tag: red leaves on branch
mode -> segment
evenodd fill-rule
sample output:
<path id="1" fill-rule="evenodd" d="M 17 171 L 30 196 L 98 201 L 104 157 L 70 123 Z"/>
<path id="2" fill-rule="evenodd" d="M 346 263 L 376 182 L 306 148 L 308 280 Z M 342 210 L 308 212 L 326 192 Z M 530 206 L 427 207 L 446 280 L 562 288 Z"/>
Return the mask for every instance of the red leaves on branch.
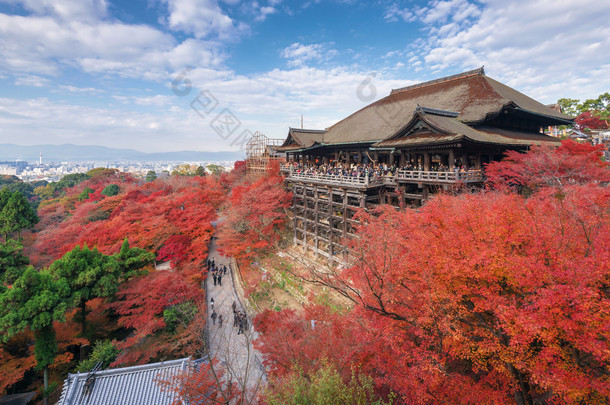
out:
<path id="1" fill-rule="evenodd" d="M 542 191 L 527 199 L 514 194 L 491 192 L 473 195 L 441 196 L 430 201 L 419 211 L 396 212 L 392 209 L 383 209 L 374 215 L 362 214 L 363 225 L 352 249 L 357 264 L 342 274 L 354 290 L 349 292 L 356 305 L 351 317 L 360 324 L 361 338 L 370 343 L 370 372 L 378 375 L 378 383 L 391 388 L 409 402 L 468 402 L 503 403 L 514 397 L 527 403 L 549 397 L 558 402 L 593 402 L 610 397 L 608 340 L 610 336 L 610 298 L 605 290 L 610 278 L 610 191 L 605 187 L 576 185 Z"/>
<path id="2" fill-rule="evenodd" d="M 287 210 L 291 202 L 291 193 L 286 191 L 283 185 L 283 177 L 279 176 L 279 171 L 271 171 L 267 174 L 256 178 L 248 178 L 241 184 L 233 187 L 229 199 L 229 203 L 224 215 L 223 221 L 218 232 L 218 241 L 219 249 L 225 256 L 232 256 L 238 259 L 248 260 L 263 252 L 275 246 L 279 240 L 287 222 Z"/>
<path id="3" fill-rule="evenodd" d="M 578 127 L 582 129 L 586 128 L 591 129 L 608 129 L 608 122 L 602 119 L 595 113 L 600 111 L 593 111 L 589 110 L 591 111 L 586 111 L 582 113 L 575 118 L 575 122 L 578 126 Z"/>
<path id="4" fill-rule="evenodd" d="M 610 170 L 607 162 L 602 161 L 603 152 L 606 148 L 602 145 L 593 146 L 587 143 L 581 143 L 571 140 L 564 140 L 561 146 L 556 148 L 541 146 L 535 146 L 527 153 L 521 153 L 514 151 L 507 152 L 505 158 L 499 162 L 494 162 L 486 165 L 486 173 L 489 183 L 495 188 L 526 188 L 530 190 L 534 190 L 540 187 L 561 187 L 573 184 L 582 184 L 590 182 L 610 182 Z"/>
<path id="5" fill-rule="evenodd" d="M 305 307 L 305 312 L 301 313 L 291 310 L 286 310 L 279 312 L 267 310 L 258 315 L 254 320 L 257 330 L 260 334 L 255 344 L 265 355 L 264 363 L 274 377 L 284 377 L 292 371 L 294 365 L 298 365 L 306 375 L 315 372 L 322 364 L 324 358 L 336 366 L 339 371 L 347 378 L 351 373 L 350 365 L 362 361 L 359 357 L 367 342 L 361 341 L 351 329 L 352 325 L 343 314 L 332 312 L 329 308 L 320 306 Z"/>
<path id="6" fill-rule="evenodd" d="M 185 280 L 179 273 L 172 271 L 154 271 L 147 275 L 137 277 L 122 285 L 117 295 L 118 300 L 109 305 L 120 317 L 118 322 L 120 326 L 133 329 L 134 333 L 125 341 L 116 346 L 122 350 L 138 344 L 138 350 L 132 350 L 128 351 L 118 358 L 114 365 L 141 363 L 155 357 L 166 345 L 171 346 L 172 342 L 151 338 L 155 333 L 166 326 L 163 317 L 163 311 L 173 305 L 190 300 L 197 302 L 202 298 L 201 293 L 196 285 Z"/>

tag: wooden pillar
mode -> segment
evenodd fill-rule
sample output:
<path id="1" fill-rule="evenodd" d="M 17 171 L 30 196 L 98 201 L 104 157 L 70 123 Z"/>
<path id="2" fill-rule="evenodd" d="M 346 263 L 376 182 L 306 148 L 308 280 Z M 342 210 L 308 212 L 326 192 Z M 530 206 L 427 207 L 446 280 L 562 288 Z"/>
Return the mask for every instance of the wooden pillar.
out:
<path id="1" fill-rule="evenodd" d="M 401 150 L 400 153 L 400 166 L 403 167 L 405 166 L 405 152 Z"/>
<path id="2" fill-rule="evenodd" d="M 344 195 L 343 196 L 343 238 L 346 239 L 347 235 L 347 212 L 348 198 L 347 191 L 343 190 Z"/>
<path id="3" fill-rule="evenodd" d="M 295 245 L 297 244 L 298 238 L 297 226 L 298 224 L 298 216 L 296 212 L 298 207 L 297 206 L 296 201 L 297 203 L 297 196 L 296 189 L 293 194 L 293 198 L 292 205 L 294 212 L 293 224 L 294 240 Z"/>
<path id="4" fill-rule="evenodd" d="M 339 151 L 335 151 L 334 156 L 335 156 L 334 160 L 336 164 L 337 163 L 339 162 L 340 155 Z"/>
<path id="5" fill-rule="evenodd" d="M 373 156 L 372 156 L 376 164 L 377 161 L 378 163 L 379 158 L 378 160 L 378 153 L 379 152 L 375 151 L 373 152 Z"/>
<path id="6" fill-rule="evenodd" d="M 425 171 L 429 171 L 430 169 L 430 153 L 426 151 L 424 154 L 423 170 Z"/>
<path id="7" fill-rule="evenodd" d="M 479 170 L 480 170 L 482 165 L 481 164 L 481 153 L 482 152 L 478 151 L 476 157 L 476 169 Z"/>
<path id="8" fill-rule="evenodd" d="M 362 164 L 362 152 L 360 151 L 357 152 L 358 160 L 358 164 Z"/>
<path id="9" fill-rule="evenodd" d="M 307 248 L 307 205 L 306 196 L 307 192 L 306 190 L 307 186 L 303 185 L 303 191 L 302 195 L 303 201 L 303 244 L 304 248 Z"/>
<path id="10" fill-rule="evenodd" d="M 454 171 L 455 165 L 455 154 L 453 149 L 452 147 L 449 151 L 448 163 L 449 169 L 450 171 Z"/>
<path id="11" fill-rule="evenodd" d="M 314 188 L 314 254 L 316 258 L 318 256 L 319 240 L 319 199 L 318 188 L 317 184 Z"/>
<path id="12" fill-rule="evenodd" d="M 391 166 L 393 163 L 394 165 L 394 153 L 390 152 L 389 157 L 389 161 L 388 165 Z"/>

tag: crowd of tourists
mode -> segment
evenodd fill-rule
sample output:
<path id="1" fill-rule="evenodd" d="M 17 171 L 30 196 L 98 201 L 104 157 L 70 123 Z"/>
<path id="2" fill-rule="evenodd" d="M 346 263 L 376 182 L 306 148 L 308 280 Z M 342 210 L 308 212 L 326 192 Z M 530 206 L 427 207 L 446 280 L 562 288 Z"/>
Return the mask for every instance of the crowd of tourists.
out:
<path id="1" fill-rule="evenodd" d="M 214 258 L 206 260 L 206 266 L 209 274 L 212 274 L 214 286 L 222 286 L 222 278 L 228 271 L 226 264 L 221 266 L 216 264 Z M 248 329 L 248 319 L 246 313 L 237 309 L 237 305 L 234 300 L 232 306 L 234 320 L 233 323 L 233 327 L 238 327 L 238 334 L 242 334 Z M 214 298 L 211 298 L 210 305 L 212 325 L 215 326 L 217 321 L 221 328 L 223 325 L 223 316 L 216 311 Z"/>
<path id="2" fill-rule="evenodd" d="M 423 171 L 424 169 L 420 162 L 409 162 L 399 167 L 394 164 L 390 165 L 383 163 L 350 164 L 344 163 L 330 163 L 303 165 L 301 162 L 287 162 L 287 168 L 294 173 L 310 174 L 317 175 L 327 175 L 363 178 L 367 177 L 371 180 L 375 180 L 387 176 L 391 177 L 397 175 L 399 170 L 414 171 Z M 433 162 L 428 171 L 445 172 L 451 171 L 449 166 L 439 163 Z M 455 166 L 453 172 L 464 172 L 468 170 L 463 166 Z"/>
<path id="3" fill-rule="evenodd" d="M 227 269 L 226 265 L 221 266 L 217 266 L 214 259 L 207 259 L 206 263 L 208 274 L 212 273 L 214 286 L 218 285 L 222 287 L 222 276 L 227 274 Z"/>

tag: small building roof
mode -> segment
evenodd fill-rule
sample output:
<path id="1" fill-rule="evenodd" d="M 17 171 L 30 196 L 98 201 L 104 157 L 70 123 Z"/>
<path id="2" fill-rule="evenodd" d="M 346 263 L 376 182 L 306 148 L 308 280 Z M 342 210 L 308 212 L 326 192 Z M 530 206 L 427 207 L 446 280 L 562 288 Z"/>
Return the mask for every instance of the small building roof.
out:
<path id="1" fill-rule="evenodd" d="M 322 143 L 326 130 L 305 129 L 293 128 L 289 128 L 288 136 L 287 137 L 282 145 L 274 148 L 276 151 L 283 152 L 301 149 L 310 147 L 317 143 Z"/>
<path id="2" fill-rule="evenodd" d="M 110 369 L 91 373 L 85 373 L 69 374 L 64 383 L 61 397 L 57 405 L 114 405 L 119 404 L 142 405 L 170 405 L 178 399 L 178 394 L 172 390 L 163 392 L 158 382 L 160 380 L 167 381 L 185 371 L 190 367 L 200 364 L 203 360 L 192 361 L 189 357 L 175 360 L 130 367 Z"/>
<path id="3" fill-rule="evenodd" d="M 387 96 L 363 108 L 328 128 L 323 138 L 324 144 L 339 144 L 357 142 L 378 142 L 388 139 L 399 131 L 413 114 L 420 104 L 434 109 L 459 112 L 459 121 L 472 126 L 481 123 L 508 108 L 524 111 L 539 117 L 549 124 L 570 123 L 573 118 L 552 109 L 521 93 L 485 75 L 483 68 L 394 90 Z"/>

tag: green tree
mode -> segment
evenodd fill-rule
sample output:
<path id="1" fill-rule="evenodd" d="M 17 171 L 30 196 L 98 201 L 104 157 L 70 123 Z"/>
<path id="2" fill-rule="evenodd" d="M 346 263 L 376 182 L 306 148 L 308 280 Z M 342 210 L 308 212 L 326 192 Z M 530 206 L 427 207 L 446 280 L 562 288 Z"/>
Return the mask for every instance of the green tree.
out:
<path id="1" fill-rule="evenodd" d="M 363 374 L 353 371 L 349 381 L 344 381 L 336 368 L 323 360 L 321 367 L 312 376 L 308 376 L 296 367 L 289 376 L 280 381 L 273 382 L 265 394 L 265 400 L 268 405 L 365 405 L 372 404 L 379 405 L 392 404 L 392 397 L 388 402 L 384 402 L 375 395 L 373 379 Z"/>
<path id="2" fill-rule="evenodd" d="M 206 167 L 213 175 L 217 175 L 223 172 L 224 172 L 224 168 L 221 166 L 213 164 L 208 164 Z"/>
<path id="3" fill-rule="evenodd" d="M 61 190 L 66 188 L 70 188 L 82 182 L 91 178 L 91 176 L 85 173 L 75 173 L 64 176 L 58 183 L 53 183 L 54 187 L 57 191 L 61 191 Z"/>
<path id="4" fill-rule="evenodd" d="M 49 269 L 55 279 L 68 285 L 70 289 L 69 305 L 80 310 L 79 319 L 81 323 L 81 336 L 86 337 L 86 304 L 88 300 L 98 297 L 110 297 L 116 293 L 120 274 L 119 265 L 112 257 L 101 254 L 96 248 L 90 250 L 86 244 L 83 248 L 77 246 L 61 258 L 52 263 Z"/>
<path id="5" fill-rule="evenodd" d="M 118 195 L 120 191 L 119 185 L 115 184 L 110 184 L 105 187 L 104 188 L 101 193 L 102 194 L 109 197 Z"/>
<path id="6" fill-rule="evenodd" d="M 15 232 L 19 232 L 19 240 L 21 230 L 32 226 L 38 222 L 38 218 L 34 210 L 19 191 L 11 194 L 5 204 L 2 203 L 6 197 L 5 192 L 0 198 L 0 204 L 3 204 L 2 210 L 0 212 L 0 232 L 4 234 L 6 242 L 8 235 Z"/>
<path id="7" fill-rule="evenodd" d="M 151 182 L 157 179 L 157 176 L 155 171 L 151 170 L 147 172 L 145 179 L 146 182 Z"/>
<path id="8" fill-rule="evenodd" d="M 88 199 L 90 194 L 94 192 L 94 190 L 88 187 L 85 187 L 82 192 L 78 195 L 78 199 L 79 201 L 83 201 Z"/>
<path id="9" fill-rule="evenodd" d="M 12 195 L 12 191 L 11 193 L 7 188 L 3 188 L 1 189 L 0 190 L 0 211 L 1 213 L 3 209 Z"/>
<path id="10" fill-rule="evenodd" d="M 22 276 L 17 279 L 10 289 L 5 289 L 0 296 L 0 329 L 3 343 L 28 327 L 32 330 L 35 340 L 34 352 L 37 363 L 37 369 L 43 369 L 45 396 L 48 389 L 48 366 L 53 363 L 57 353 L 57 345 L 52 321 L 63 321 L 66 308 L 65 300 L 69 295 L 69 288 L 65 281 L 55 281 L 48 271 L 39 272 L 30 266 L 25 271 Z"/>
<path id="11" fill-rule="evenodd" d="M 199 165 L 195 171 L 194 175 L 197 176 L 203 177 L 207 175 L 206 169 Z"/>
<path id="12" fill-rule="evenodd" d="M 4 283 L 8 285 L 13 284 L 23 273 L 29 262 L 28 256 L 23 255 L 23 247 L 21 243 L 10 238 L 6 243 L 0 243 L 0 284 Z"/>
<path id="13" fill-rule="evenodd" d="M 586 112 L 589 111 L 593 112 L 596 117 L 606 121 L 610 120 L 610 93 L 606 92 L 593 99 L 588 99 L 582 102 L 578 99 L 563 98 L 558 100 L 558 101 L 563 113 L 574 116 L 577 116 Z"/>
<path id="14" fill-rule="evenodd" d="M 100 362 L 102 363 L 102 368 L 108 367 L 116 358 L 120 352 L 111 341 L 97 341 L 94 346 L 93 350 L 89 357 L 78 364 L 76 368 L 77 372 L 86 372 L 92 369 Z"/>
<path id="15" fill-rule="evenodd" d="M 119 268 L 119 273 L 124 280 L 140 273 L 139 270 L 155 261 L 155 254 L 140 248 L 130 248 L 127 236 L 123 242 L 119 253 L 113 256 L 113 257 Z"/>

